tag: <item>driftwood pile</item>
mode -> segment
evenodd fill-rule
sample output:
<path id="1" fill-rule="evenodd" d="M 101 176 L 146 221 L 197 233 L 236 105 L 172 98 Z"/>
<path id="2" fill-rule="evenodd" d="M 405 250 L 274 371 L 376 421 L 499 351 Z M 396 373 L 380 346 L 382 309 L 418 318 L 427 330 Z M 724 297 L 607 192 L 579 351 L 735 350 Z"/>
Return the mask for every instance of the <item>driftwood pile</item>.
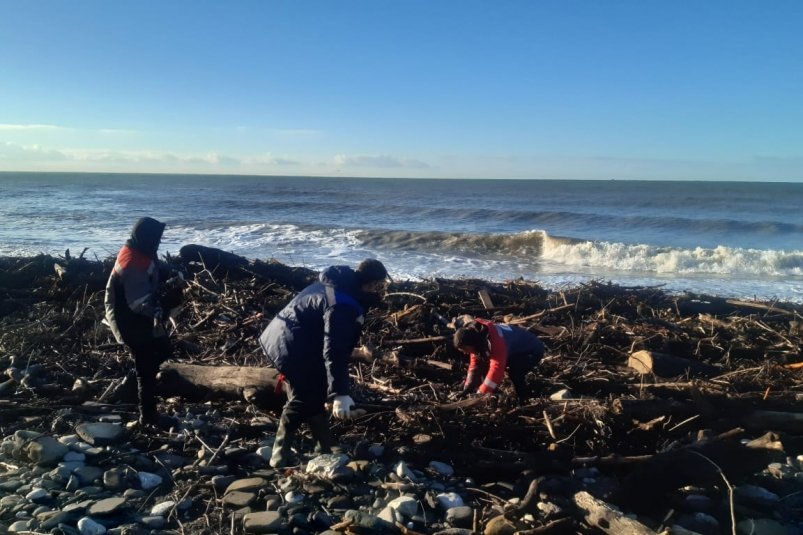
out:
<path id="1" fill-rule="evenodd" d="M 332 428 L 348 454 L 359 460 L 358 450 L 380 443 L 386 468 L 400 461 L 423 470 L 432 460 L 448 464 L 459 475 L 428 489 L 390 470 L 367 478 L 378 501 L 409 493 L 421 499 L 419 514 L 394 519 L 382 528 L 406 533 L 447 531 L 460 523 L 431 518 L 438 506 L 430 494 L 436 490 L 457 490 L 474 514 L 456 533 L 596 533 L 731 533 L 762 529 L 796 529 L 803 521 L 803 371 L 803 315 L 792 304 L 747 302 L 695 295 L 670 295 L 657 288 L 630 288 L 595 282 L 550 292 L 531 282 L 433 279 L 428 281 L 391 283 L 384 309 L 371 312 L 365 325 L 364 346 L 352 359 L 352 386 L 361 416 Z M 239 520 L 243 514 L 266 506 L 234 509 L 209 481 L 215 461 L 232 457 L 231 448 L 252 452 L 273 432 L 282 400 L 274 371 L 266 367 L 256 339 L 268 322 L 299 290 L 318 276 L 314 271 L 258 261 L 198 246 L 186 246 L 179 257 L 166 260 L 186 274 L 183 309 L 171 320 L 176 359 L 162 366 L 162 409 L 185 423 L 180 431 L 145 434 L 130 426 L 126 445 L 140 452 L 167 451 L 180 455 L 197 454 L 196 462 L 167 472 L 171 481 L 160 487 L 165 497 L 194 498 L 193 506 L 180 513 L 174 504 L 163 528 L 186 532 L 260 531 Z M 77 423 L 116 413 L 122 425 L 136 419 L 136 397 L 128 357 L 103 324 L 103 290 L 112 262 L 70 257 L 0 258 L 0 385 L 0 435 L 8 437 L 23 429 L 53 434 L 68 433 Z M 548 347 L 546 358 L 528 379 L 538 396 L 520 405 L 506 382 L 496 397 L 453 400 L 448 396 L 461 386 L 467 364 L 451 346 L 452 319 L 465 314 L 513 323 L 536 332 Z M 380 529 L 322 506 L 329 520 L 310 524 L 293 520 L 292 509 L 276 531 L 365 533 Z M 272 472 L 253 452 L 249 460 L 235 468 L 238 477 Z M 0 461 L 0 481 L 13 477 L 16 464 Z M 19 518 L 0 501 L 0 524 Z M 344 484 L 318 482 L 333 493 Z"/>

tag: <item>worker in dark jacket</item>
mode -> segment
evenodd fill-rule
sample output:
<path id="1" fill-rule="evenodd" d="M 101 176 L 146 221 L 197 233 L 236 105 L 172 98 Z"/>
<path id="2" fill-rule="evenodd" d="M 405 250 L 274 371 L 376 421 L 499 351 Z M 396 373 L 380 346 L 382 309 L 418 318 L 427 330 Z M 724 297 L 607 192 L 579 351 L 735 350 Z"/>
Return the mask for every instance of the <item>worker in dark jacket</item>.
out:
<path id="1" fill-rule="evenodd" d="M 134 360 L 138 386 L 140 418 L 140 424 L 157 424 L 159 420 L 155 395 L 156 376 L 160 364 L 171 355 L 169 340 L 162 322 L 166 319 L 158 295 L 160 284 L 160 268 L 156 253 L 166 224 L 149 217 L 143 217 L 134 224 L 130 237 L 118 253 L 115 264 L 107 284 L 105 298 L 106 319 L 117 341 L 127 346 Z"/>
<path id="2" fill-rule="evenodd" d="M 544 356 L 544 345 L 535 335 L 524 329 L 514 326 L 482 319 L 475 319 L 456 331 L 453 340 L 454 346 L 470 358 L 468 373 L 463 386 L 462 394 L 476 393 L 482 395 L 491 394 L 496 390 L 503 380 L 507 369 L 519 400 L 523 401 L 531 396 L 526 386 L 525 376 L 529 371 L 533 370 Z M 486 373 L 484 379 L 481 373 Z"/>
<path id="3" fill-rule="evenodd" d="M 320 452 L 325 453 L 331 452 L 332 441 L 325 406 L 327 400 L 332 401 L 332 415 L 336 418 L 349 419 L 354 402 L 349 394 L 349 380 L 348 367 L 350 355 L 359 341 L 366 308 L 380 303 L 388 274 L 383 264 L 376 259 L 366 259 L 354 270 L 347 266 L 332 266 L 322 272 L 318 281 L 307 287 L 275 316 L 260 337 L 260 344 L 269 362 L 284 376 L 287 401 L 282 413 L 270 461 L 271 467 L 284 467 L 290 463 L 290 450 L 302 423 L 307 421 Z"/>

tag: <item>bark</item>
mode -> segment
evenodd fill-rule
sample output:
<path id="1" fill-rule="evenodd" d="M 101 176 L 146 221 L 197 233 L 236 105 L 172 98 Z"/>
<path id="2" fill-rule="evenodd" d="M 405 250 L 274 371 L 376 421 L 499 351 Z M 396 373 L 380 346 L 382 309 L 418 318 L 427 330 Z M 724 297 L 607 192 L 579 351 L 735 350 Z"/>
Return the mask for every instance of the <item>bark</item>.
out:
<path id="1" fill-rule="evenodd" d="M 599 500 L 584 490 L 574 495 L 573 500 L 584 520 L 587 524 L 611 535 L 654 535 L 655 531 L 634 519 L 628 517 L 607 503 Z"/>
<path id="2" fill-rule="evenodd" d="M 285 399 L 284 391 L 277 391 L 278 369 L 265 367 L 213 366 L 205 366 L 177 363 L 166 363 L 161 367 L 159 386 L 162 395 L 176 395 L 190 399 L 246 399 L 258 406 L 266 408 L 281 407 Z"/>

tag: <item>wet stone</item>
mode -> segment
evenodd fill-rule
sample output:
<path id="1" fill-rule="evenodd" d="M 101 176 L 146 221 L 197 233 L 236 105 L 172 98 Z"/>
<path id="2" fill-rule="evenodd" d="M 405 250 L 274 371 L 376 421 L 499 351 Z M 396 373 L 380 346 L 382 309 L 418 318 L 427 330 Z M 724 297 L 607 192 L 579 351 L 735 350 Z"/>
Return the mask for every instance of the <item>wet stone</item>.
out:
<path id="1" fill-rule="evenodd" d="M 214 487 L 218 490 L 222 490 L 228 487 L 234 482 L 237 481 L 238 477 L 234 475 L 216 475 L 211 478 L 211 482 Z"/>
<path id="2" fill-rule="evenodd" d="M 116 444 L 123 438 L 124 430 L 120 425 L 112 423 L 96 422 L 98 423 L 85 423 L 79 424 L 76 428 L 76 433 L 80 436 L 83 441 L 92 446 L 103 446 Z"/>

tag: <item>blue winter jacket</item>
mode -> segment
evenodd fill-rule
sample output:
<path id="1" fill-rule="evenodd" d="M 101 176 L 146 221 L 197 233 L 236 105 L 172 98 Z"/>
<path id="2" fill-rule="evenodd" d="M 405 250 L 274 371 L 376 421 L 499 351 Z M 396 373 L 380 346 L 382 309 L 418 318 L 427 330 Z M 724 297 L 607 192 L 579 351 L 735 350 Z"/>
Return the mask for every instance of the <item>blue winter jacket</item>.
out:
<path id="1" fill-rule="evenodd" d="M 354 272 L 349 266 L 332 266 L 322 272 L 319 281 L 308 286 L 277 314 L 260 336 L 260 344 L 268 360 L 282 373 L 294 381 L 299 381 L 322 360 L 325 367 L 328 384 L 328 396 L 349 395 L 348 365 L 350 356 L 360 337 L 363 320 L 363 309 L 357 300 L 361 291 Z"/>

